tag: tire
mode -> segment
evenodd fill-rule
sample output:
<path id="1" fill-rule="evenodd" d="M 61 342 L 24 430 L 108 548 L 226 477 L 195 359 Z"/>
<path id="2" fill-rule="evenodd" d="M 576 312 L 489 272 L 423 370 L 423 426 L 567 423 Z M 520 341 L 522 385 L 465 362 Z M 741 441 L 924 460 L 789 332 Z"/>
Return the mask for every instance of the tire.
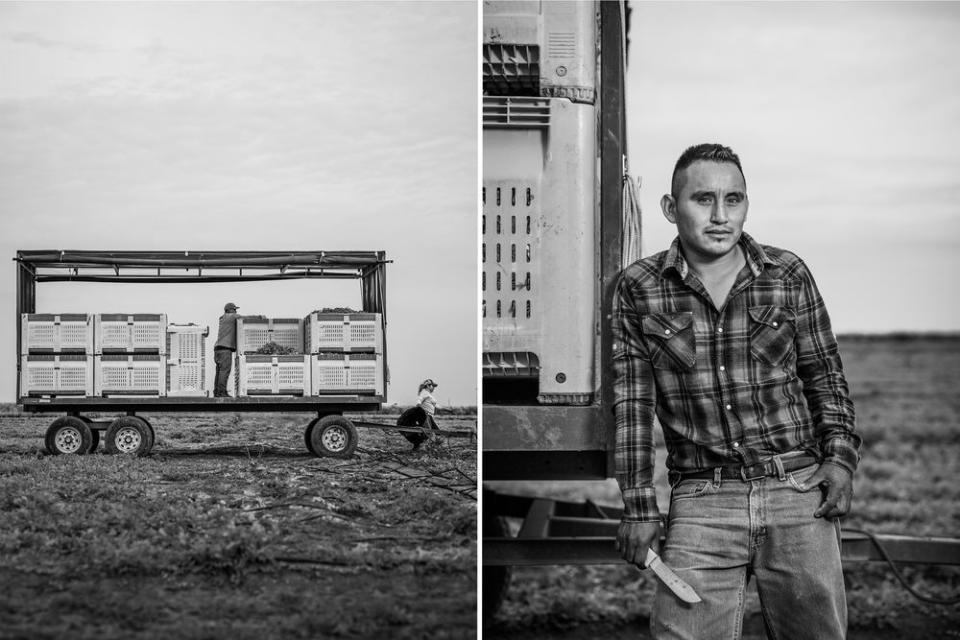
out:
<path id="1" fill-rule="evenodd" d="M 156 438 L 155 431 L 153 427 L 151 422 L 145 418 L 141 416 L 136 416 L 136 418 L 146 424 L 150 437 L 150 452 L 151 452 L 156 443 Z"/>
<path id="2" fill-rule="evenodd" d="M 506 595 L 509 585 L 512 567 L 508 566 L 483 566 L 482 571 L 482 604 L 481 609 L 482 625 L 485 629 L 491 625 L 496 614 L 499 610 Z M 505 519 L 497 515 L 483 517 L 483 537 L 503 537 L 507 535 L 507 529 Z"/>
<path id="3" fill-rule="evenodd" d="M 349 458 L 353 455 L 359 440 L 357 431 L 351 421 L 339 415 L 328 415 L 315 422 L 308 430 L 310 435 L 308 448 L 316 455 L 322 457 Z"/>
<path id="4" fill-rule="evenodd" d="M 396 422 L 397 426 L 418 427 L 423 427 L 426 422 L 426 413 L 421 407 L 415 406 L 403 412 Z M 402 436 L 406 439 L 413 445 L 414 449 L 418 448 L 422 443 L 428 439 L 427 433 L 400 432 Z"/>
<path id="5" fill-rule="evenodd" d="M 140 457 L 148 455 L 154 445 L 154 435 L 153 430 L 147 422 L 135 416 L 124 416 L 114 420 L 107 430 L 105 440 L 105 448 L 108 453 L 130 455 Z"/>
<path id="6" fill-rule="evenodd" d="M 321 417 L 319 417 L 312 420 L 307 426 L 304 433 L 304 438 L 306 447 L 309 452 L 315 456 L 319 456 L 319 454 L 314 450 L 312 442 L 312 438 L 313 430 L 316 424 L 320 421 Z"/>
<path id="7" fill-rule="evenodd" d="M 55 420 L 48 429 L 45 436 L 45 444 L 48 451 L 53 455 L 70 454 L 82 455 L 88 453 L 91 448 L 93 435 L 89 425 L 81 419 L 75 416 L 65 416 Z"/>

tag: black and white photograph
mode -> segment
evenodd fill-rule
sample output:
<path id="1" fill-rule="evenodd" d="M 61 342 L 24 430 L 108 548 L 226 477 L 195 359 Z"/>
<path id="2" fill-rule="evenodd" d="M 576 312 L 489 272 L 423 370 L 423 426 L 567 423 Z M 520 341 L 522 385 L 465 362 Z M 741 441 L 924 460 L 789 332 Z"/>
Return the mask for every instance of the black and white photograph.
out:
<path id="1" fill-rule="evenodd" d="M 477 2 L 331 2 L 1 2 L 0 18 L 0 250 L 7 276 L 0 278 L 0 360 L 0 638 L 8 639 L 477 638 L 478 146 Z"/>
<path id="2" fill-rule="evenodd" d="M 685 638 L 948 638 L 960 629 L 960 514 L 955 479 L 960 471 L 960 306 L 953 279 L 960 270 L 960 40 L 960 4 L 948 2 L 630 2 L 483 2 L 482 25 L 481 412 L 482 636 L 490 639 Z"/>

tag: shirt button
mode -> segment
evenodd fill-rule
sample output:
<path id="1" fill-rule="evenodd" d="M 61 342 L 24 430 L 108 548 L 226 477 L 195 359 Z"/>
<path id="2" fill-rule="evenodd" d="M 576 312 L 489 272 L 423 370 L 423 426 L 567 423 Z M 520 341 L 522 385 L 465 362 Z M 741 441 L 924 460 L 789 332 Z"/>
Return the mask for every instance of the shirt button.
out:
<path id="1" fill-rule="evenodd" d="M 734 448 L 739 448 L 739 442 L 734 442 L 733 445 Z"/>
<path id="2" fill-rule="evenodd" d="M 719 369 L 721 372 L 725 371 L 725 366 L 721 365 L 719 368 Z"/>
<path id="3" fill-rule="evenodd" d="M 778 326 L 778 322 L 774 321 L 772 324 L 772 326 L 776 327 Z"/>
<path id="4" fill-rule="evenodd" d="M 723 329 L 722 327 L 718 327 L 717 332 L 719 333 L 723 333 Z"/>
<path id="5" fill-rule="evenodd" d="M 664 334 L 666 335 L 670 335 L 671 332 L 670 329 L 665 329 Z"/>
<path id="6" fill-rule="evenodd" d="M 730 410 L 732 409 L 732 405 L 728 404 L 724 407 L 728 410 Z"/>

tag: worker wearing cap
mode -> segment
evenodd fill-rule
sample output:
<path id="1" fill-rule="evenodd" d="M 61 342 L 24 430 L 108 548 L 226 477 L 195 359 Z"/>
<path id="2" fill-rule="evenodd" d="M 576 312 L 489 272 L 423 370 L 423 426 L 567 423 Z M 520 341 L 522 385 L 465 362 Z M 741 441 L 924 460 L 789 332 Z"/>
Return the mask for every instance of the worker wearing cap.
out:
<path id="1" fill-rule="evenodd" d="M 220 318 L 218 336 L 214 349 L 214 358 L 216 370 L 214 397 L 229 397 L 227 390 L 227 384 L 231 373 L 233 354 L 237 348 L 237 307 L 233 302 L 225 304 L 224 313 Z"/>
<path id="2" fill-rule="evenodd" d="M 418 394 L 418 404 L 424 411 L 426 415 L 426 420 L 424 426 L 432 430 L 439 430 L 434 418 L 436 408 L 438 404 L 432 393 L 438 386 L 432 379 L 426 379 L 419 385 Z"/>

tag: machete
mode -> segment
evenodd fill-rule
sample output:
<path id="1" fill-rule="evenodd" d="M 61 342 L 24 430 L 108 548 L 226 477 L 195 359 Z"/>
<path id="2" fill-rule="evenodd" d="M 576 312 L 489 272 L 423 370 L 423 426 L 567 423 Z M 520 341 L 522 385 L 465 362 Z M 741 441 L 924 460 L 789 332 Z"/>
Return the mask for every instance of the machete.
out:
<path id="1" fill-rule="evenodd" d="M 689 603 L 696 603 L 702 600 L 691 587 L 674 573 L 660 558 L 652 549 L 648 549 L 645 563 L 647 568 L 652 569 L 659 579 L 679 598 L 683 601 Z"/>

